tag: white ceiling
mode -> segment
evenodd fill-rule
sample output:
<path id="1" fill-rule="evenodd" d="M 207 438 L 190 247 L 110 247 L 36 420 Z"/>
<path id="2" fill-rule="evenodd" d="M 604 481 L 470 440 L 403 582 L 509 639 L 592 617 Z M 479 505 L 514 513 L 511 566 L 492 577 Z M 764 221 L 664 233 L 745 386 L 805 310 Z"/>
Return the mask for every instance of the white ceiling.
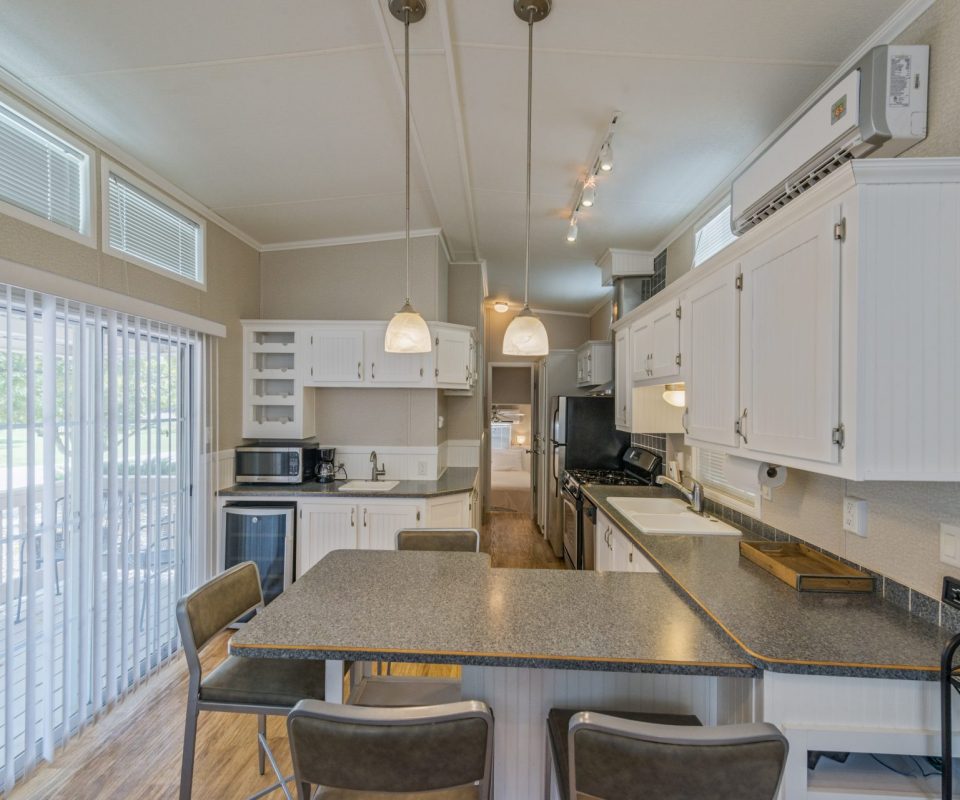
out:
<path id="1" fill-rule="evenodd" d="M 403 229 L 402 86 L 390 52 L 402 70 L 402 26 L 386 10 L 387 0 L 165 0 L 161 3 L 127 0 L 5 0 L 0 11 L 0 64 L 263 244 L 378 234 Z M 535 27 L 531 305 L 584 312 L 605 296 L 593 261 L 608 247 L 651 249 L 868 36 L 898 8 L 902 0 L 555 0 L 551 16 Z M 428 16 L 411 29 L 414 132 L 413 228 L 442 227 L 456 259 L 486 258 L 491 296 L 522 298 L 526 28 L 514 15 L 511 0 L 428 0 Z M 597 206 L 582 215 L 578 243 L 564 241 L 575 186 L 615 110 L 623 112 L 614 144 L 615 170 L 602 179 Z"/>

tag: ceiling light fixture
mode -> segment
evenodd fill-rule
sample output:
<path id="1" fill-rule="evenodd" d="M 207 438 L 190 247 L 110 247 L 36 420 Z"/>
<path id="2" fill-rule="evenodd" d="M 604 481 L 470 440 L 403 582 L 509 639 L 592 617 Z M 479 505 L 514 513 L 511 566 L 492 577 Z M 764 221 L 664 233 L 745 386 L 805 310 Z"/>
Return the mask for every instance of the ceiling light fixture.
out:
<path id="1" fill-rule="evenodd" d="M 384 351 L 392 353 L 421 353 L 430 352 L 432 348 L 432 336 L 425 320 L 412 306 L 410 300 L 410 67 L 409 26 L 423 18 L 426 12 L 425 0 L 390 0 L 389 9 L 393 16 L 404 23 L 404 43 L 405 65 L 404 85 L 405 89 L 405 302 L 399 311 L 394 314 L 387 327 L 384 342 Z"/>
<path id="2" fill-rule="evenodd" d="M 578 216 L 581 209 L 595 206 L 597 198 L 597 177 L 608 174 L 613 169 L 613 156 L 612 141 L 620 115 L 619 111 L 614 113 L 598 151 L 590 163 L 591 167 L 578 183 L 579 194 L 575 196 L 574 206 L 570 218 L 570 226 L 567 233 L 567 241 L 571 243 L 577 241 Z"/>
<path id="3" fill-rule="evenodd" d="M 524 305 L 519 315 L 510 322 L 504 336 L 502 351 L 507 355 L 530 356 L 543 356 L 549 353 L 548 335 L 543 323 L 534 315 L 529 306 L 530 234 L 532 138 L 532 88 L 533 66 L 533 23 L 542 20 L 550 13 L 552 0 L 514 0 L 514 9 L 517 16 L 528 24 L 527 148 L 526 157 L 526 221 Z"/>
<path id="4" fill-rule="evenodd" d="M 493 303 L 493 307 L 496 312 L 501 313 L 505 313 L 509 308 L 509 303 L 505 301 L 498 301 Z"/>

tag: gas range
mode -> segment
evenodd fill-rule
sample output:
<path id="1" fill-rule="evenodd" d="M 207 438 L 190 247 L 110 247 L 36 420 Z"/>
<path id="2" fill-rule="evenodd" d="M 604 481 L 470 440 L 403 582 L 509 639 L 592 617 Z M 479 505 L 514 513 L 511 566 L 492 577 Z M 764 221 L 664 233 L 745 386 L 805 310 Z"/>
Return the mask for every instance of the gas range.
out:
<path id="1" fill-rule="evenodd" d="M 608 470 L 572 469 L 565 471 L 563 479 L 563 488 L 575 496 L 579 496 L 579 490 L 582 485 L 588 483 L 615 486 L 633 486 L 644 485 L 640 479 L 631 475 L 624 470 Z"/>

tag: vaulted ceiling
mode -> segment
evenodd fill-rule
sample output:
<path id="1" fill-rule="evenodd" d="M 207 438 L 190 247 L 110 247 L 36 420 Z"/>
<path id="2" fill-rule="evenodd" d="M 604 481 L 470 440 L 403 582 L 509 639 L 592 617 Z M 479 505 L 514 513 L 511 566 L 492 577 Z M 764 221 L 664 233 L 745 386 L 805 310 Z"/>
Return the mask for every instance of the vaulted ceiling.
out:
<path id="1" fill-rule="evenodd" d="M 402 26 L 387 11 L 387 0 L 127 0 L 6 0 L 0 7 L 0 64 L 264 245 L 401 231 L 403 223 Z M 531 300 L 535 307 L 587 311 L 604 295 L 594 261 L 607 247 L 651 249 L 901 4 L 901 0 L 554 0 L 552 14 L 535 28 L 533 203 Z M 522 297 L 526 33 L 509 0 L 429 0 L 426 19 L 411 27 L 413 116 L 415 129 L 412 227 L 442 227 L 455 259 L 487 259 L 491 296 Z M 615 170 L 601 182 L 597 205 L 582 214 L 579 240 L 569 245 L 564 236 L 577 185 L 615 110 L 622 112 L 614 145 Z"/>

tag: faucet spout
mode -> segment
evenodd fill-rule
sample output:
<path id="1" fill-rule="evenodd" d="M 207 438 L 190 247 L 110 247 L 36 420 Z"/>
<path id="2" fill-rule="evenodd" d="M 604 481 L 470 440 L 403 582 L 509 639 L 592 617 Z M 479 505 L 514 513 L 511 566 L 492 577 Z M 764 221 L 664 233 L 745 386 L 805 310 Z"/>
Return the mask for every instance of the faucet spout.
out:
<path id="1" fill-rule="evenodd" d="M 680 492 L 690 505 L 690 509 L 695 513 L 703 515 L 703 487 L 701 483 L 691 478 L 692 490 L 687 490 L 682 484 L 665 475 L 660 475 L 655 478 L 658 485 L 668 485 Z"/>
<path id="2" fill-rule="evenodd" d="M 385 467 L 381 466 L 378 467 L 377 461 L 378 459 L 376 451 L 372 449 L 369 460 L 372 464 L 371 473 L 371 480 L 374 482 L 378 482 L 382 476 L 385 476 L 386 472 Z"/>

